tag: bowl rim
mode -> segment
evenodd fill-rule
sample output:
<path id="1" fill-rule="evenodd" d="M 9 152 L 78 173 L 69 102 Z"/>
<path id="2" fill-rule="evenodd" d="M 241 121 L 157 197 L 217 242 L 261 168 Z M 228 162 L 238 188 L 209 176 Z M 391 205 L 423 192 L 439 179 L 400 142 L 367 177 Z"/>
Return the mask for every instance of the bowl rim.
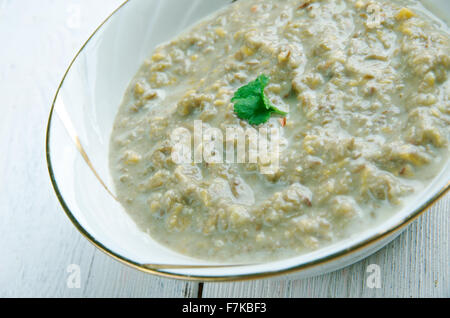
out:
<path id="1" fill-rule="evenodd" d="M 50 138 L 51 126 L 55 105 L 64 82 L 74 63 L 90 41 L 105 24 L 124 7 L 132 0 L 125 0 L 98 26 L 84 43 L 71 61 L 60 82 L 52 102 L 46 130 L 45 150 L 47 166 L 52 186 L 59 201 L 65 213 L 72 223 L 85 238 L 98 249 L 119 262 L 146 273 L 162 277 L 188 281 L 207 282 L 242 281 L 267 278 L 297 273 L 338 260 L 364 249 L 387 238 L 396 232 L 405 228 L 431 207 L 450 190 L 450 180 L 431 197 L 401 220 L 385 230 L 375 234 L 370 237 L 351 246 L 308 262 L 275 271 L 269 271 L 257 273 L 219 276 L 207 276 L 182 274 L 167 272 L 162 269 L 152 268 L 148 265 L 138 263 L 111 250 L 93 236 L 80 224 L 71 211 L 68 205 L 65 201 L 58 186 L 52 165 L 52 161 L 50 153 Z"/>

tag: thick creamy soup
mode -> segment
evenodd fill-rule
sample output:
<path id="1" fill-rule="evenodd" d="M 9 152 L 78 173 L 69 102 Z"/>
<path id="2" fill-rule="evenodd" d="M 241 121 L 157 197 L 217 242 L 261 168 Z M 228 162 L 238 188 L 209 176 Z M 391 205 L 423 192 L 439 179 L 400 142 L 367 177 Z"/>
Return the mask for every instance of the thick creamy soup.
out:
<path id="1" fill-rule="evenodd" d="M 416 1 L 410 0 L 263 0 L 239 0 L 156 50 L 144 64 L 130 84 L 118 113 L 112 133 L 110 149 L 110 166 L 119 200 L 141 228 L 159 242 L 181 253 L 203 259 L 226 261 L 259 261 L 283 258 L 315 250 L 378 224 L 401 209 L 412 196 L 417 196 L 444 167 L 449 154 L 450 88 L 450 44 L 448 28 Z M 278 159 L 276 166 L 261 157 L 247 161 L 252 151 L 249 135 L 269 141 L 268 157 Z M 227 150 L 243 150 L 235 135 L 226 134 L 229 129 L 244 133 L 244 161 L 223 159 Z M 260 121 L 249 121 L 247 111 L 265 111 L 262 100 L 280 111 L 269 113 Z M 263 77 L 265 81 L 251 98 L 235 101 L 235 97 Z M 173 153 L 181 138 L 193 149 L 180 162 Z M 203 133 L 212 129 L 222 133 L 223 138 Z M 204 153 L 209 153 L 221 160 L 205 160 Z M 279 133 L 263 135 L 260 128 Z"/>

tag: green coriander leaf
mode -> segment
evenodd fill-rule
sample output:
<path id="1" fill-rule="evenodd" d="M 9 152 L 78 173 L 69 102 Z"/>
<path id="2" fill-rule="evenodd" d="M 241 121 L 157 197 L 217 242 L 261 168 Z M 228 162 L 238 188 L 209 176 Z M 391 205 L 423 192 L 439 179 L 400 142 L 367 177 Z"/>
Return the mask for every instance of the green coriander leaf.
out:
<path id="1" fill-rule="evenodd" d="M 271 109 L 272 105 L 268 98 L 266 97 L 264 93 L 262 95 L 263 102 L 266 109 L 269 110 Z"/>
<path id="2" fill-rule="evenodd" d="M 268 121 L 272 113 L 274 113 L 285 117 L 287 113 L 280 110 L 271 104 L 271 103 L 264 93 L 264 89 L 268 85 L 270 78 L 263 74 L 259 76 L 256 80 L 238 89 L 231 101 L 235 103 L 234 110 L 238 117 L 249 122 L 252 125 L 258 125 Z"/>
<path id="3" fill-rule="evenodd" d="M 258 125 L 267 122 L 270 117 L 271 112 L 265 108 L 262 102 L 260 97 L 256 96 L 252 96 L 248 98 L 239 100 L 235 105 L 234 109 L 239 118 L 246 120 L 252 125 Z"/>
<path id="4" fill-rule="evenodd" d="M 245 99 L 251 96 L 256 96 L 261 97 L 259 96 L 264 95 L 264 89 L 268 84 L 270 80 L 267 76 L 264 75 L 260 75 L 255 81 L 251 82 L 244 86 L 238 89 L 231 101 L 233 102 L 240 99 Z"/>
<path id="5" fill-rule="evenodd" d="M 241 99 L 237 100 L 234 106 L 234 110 L 235 112 L 238 116 L 239 117 L 243 119 L 247 119 L 251 117 L 254 113 L 258 111 L 259 108 L 261 108 L 260 103 L 260 97 L 256 96 L 251 96 L 245 99 Z"/>

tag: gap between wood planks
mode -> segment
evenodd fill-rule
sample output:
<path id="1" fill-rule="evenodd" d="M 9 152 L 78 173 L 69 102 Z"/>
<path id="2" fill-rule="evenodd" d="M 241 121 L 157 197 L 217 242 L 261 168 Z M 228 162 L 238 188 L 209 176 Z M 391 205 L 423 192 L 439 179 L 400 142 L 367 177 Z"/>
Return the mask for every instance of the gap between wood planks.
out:
<path id="1" fill-rule="evenodd" d="M 198 286 L 198 289 L 197 298 L 202 298 L 203 290 L 204 283 L 202 282 L 200 282 Z"/>

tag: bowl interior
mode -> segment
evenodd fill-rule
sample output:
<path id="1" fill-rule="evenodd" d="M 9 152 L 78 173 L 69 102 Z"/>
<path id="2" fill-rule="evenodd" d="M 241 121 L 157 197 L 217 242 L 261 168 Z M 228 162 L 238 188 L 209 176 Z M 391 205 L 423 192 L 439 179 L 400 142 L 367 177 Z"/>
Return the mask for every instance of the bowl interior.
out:
<path id="1" fill-rule="evenodd" d="M 133 264 L 161 264 L 204 265 L 210 263 L 179 254 L 157 243 L 148 235 L 140 231 L 119 203 L 113 199 L 94 175 L 73 141 L 76 135 L 99 176 L 110 190 L 114 189 L 109 170 L 108 158 L 109 138 L 115 117 L 126 87 L 145 59 L 158 44 L 169 40 L 200 19 L 229 4 L 232 0 L 131 0 L 126 3 L 100 27 L 79 53 L 68 71 L 56 97 L 48 131 L 48 158 L 53 183 L 64 208 L 76 226 L 98 246 L 119 258 Z M 192 269 L 170 269 L 163 271 L 179 275 L 219 277 L 284 271 L 293 267 L 303 266 L 334 255 L 341 254 L 400 224 L 420 211 L 448 186 L 450 171 L 448 164 L 427 190 L 416 196 L 398 213 L 381 225 L 315 252 L 289 259 L 262 264 L 234 267 Z M 450 2 L 426 0 L 432 4 L 431 9 L 449 12 Z"/>

